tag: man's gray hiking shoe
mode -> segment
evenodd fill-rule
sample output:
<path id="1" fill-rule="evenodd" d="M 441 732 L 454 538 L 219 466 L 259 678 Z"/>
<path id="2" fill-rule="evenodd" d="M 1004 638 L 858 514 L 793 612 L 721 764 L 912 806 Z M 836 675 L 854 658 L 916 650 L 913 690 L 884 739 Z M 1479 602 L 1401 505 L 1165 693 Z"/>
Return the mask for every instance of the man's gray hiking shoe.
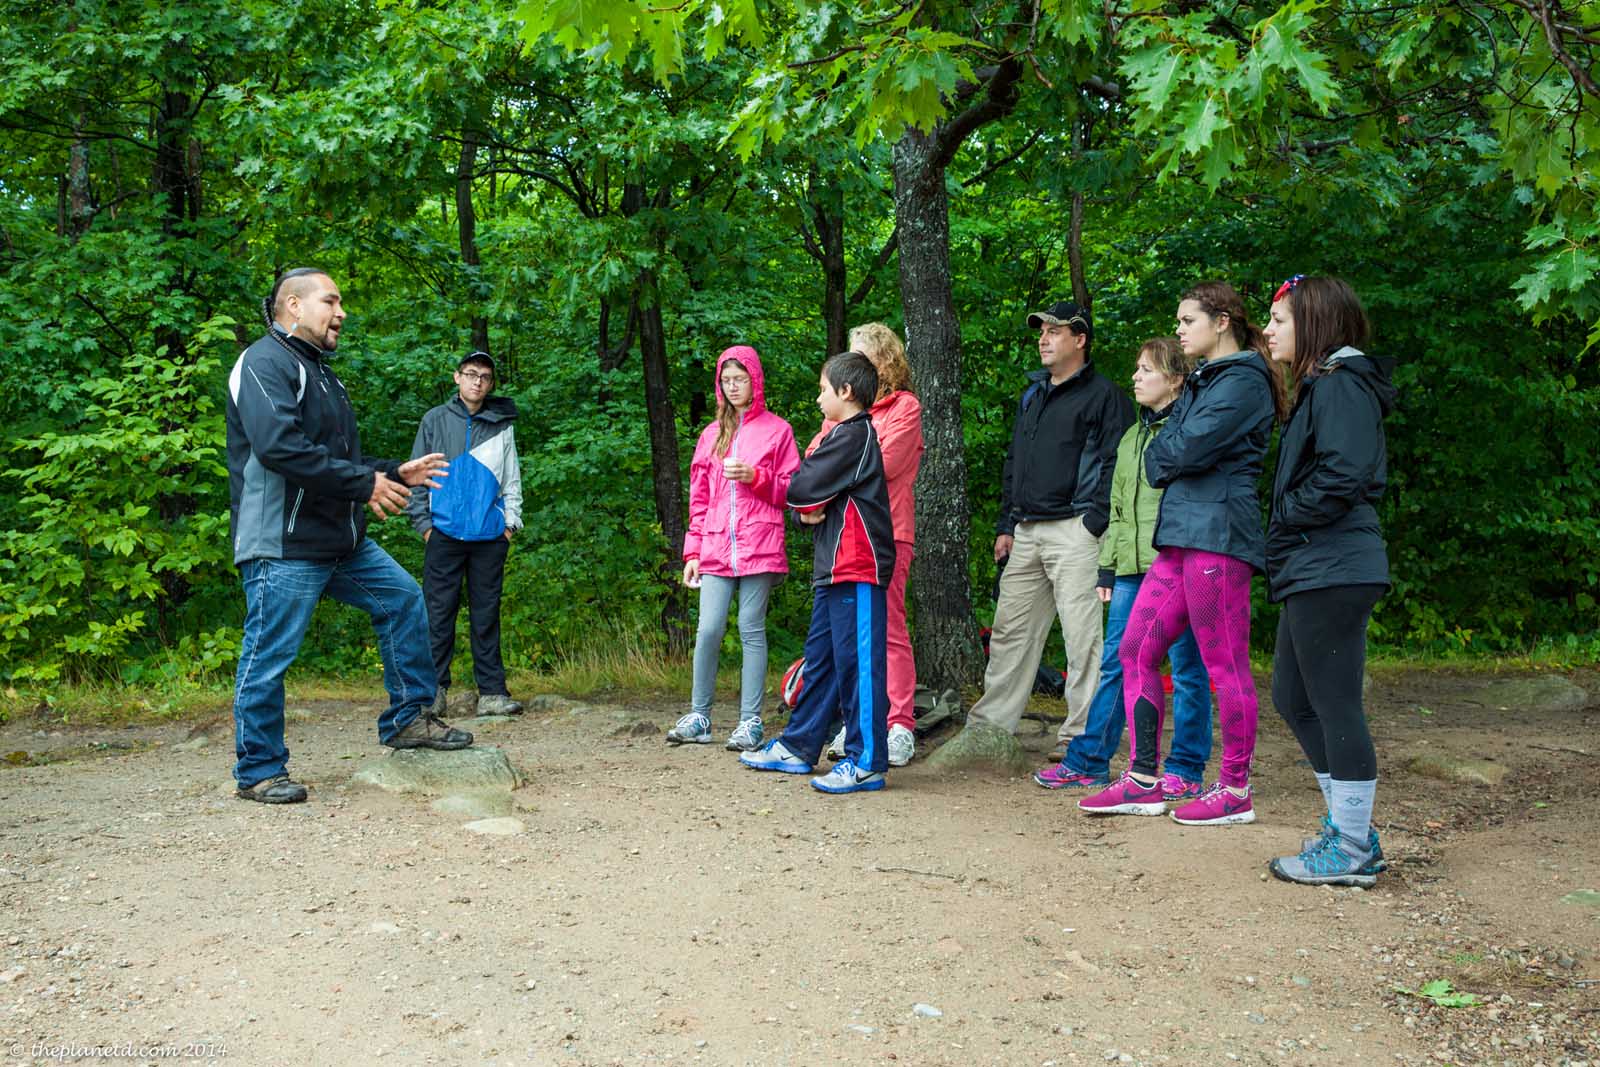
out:
<path id="1" fill-rule="evenodd" d="M 287 773 L 283 773 L 256 783 L 249 787 L 238 788 L 236 794 L 239 798 L 268 804 L 286 804 L 304 802 L 307 798 L 307 791 L 304 786 L 292 780 Z"/>
<path id="2" fill-rule="evenodd" d="M 430 710 L 424 710 L 385 744 L 394 749 L 423 748 L 441 750 L 455 750 L 470 747 L 474 736 L 469 732 L 452 727 L 441 718 Z"/>
<path id="3" fill-rule="evenodd" d="M 524 710 L 524 705 L 520 702 L 505 694 L 480 694 L 477 704 L 477 715 L 481 717 L 502 715 L 507 716 L 522 715 Z"/>

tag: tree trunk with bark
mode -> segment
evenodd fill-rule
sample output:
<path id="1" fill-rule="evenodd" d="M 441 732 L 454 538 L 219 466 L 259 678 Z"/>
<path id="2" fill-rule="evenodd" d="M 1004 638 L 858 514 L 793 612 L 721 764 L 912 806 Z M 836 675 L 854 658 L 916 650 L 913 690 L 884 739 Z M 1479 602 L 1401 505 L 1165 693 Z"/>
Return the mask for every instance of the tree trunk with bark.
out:
<path id="1" fill-rule="evenodd" d="M 662 605 L 661 620 L 668 652 L 685 655 L 692 647 L 693 630 L 690 625 L 687 597 L 677 579 L 686 529 L 675 417 L 670 390 L 670 372 L 663 319 L 653 270 L 645 269 L 637 275 L 638 327 L 646 399 L 655 507 L 668 551 L 660 572 L 668 591 Z M 623 214 L 630 217 L 639 213 L 650 200 L 642 183 L 629 182 L 624 187 Z M 666 198 L 658 197 L 658 204 L 664 204 Z"/>
<path id="2" fill-rule="evenodd" d="M 916 629 L 915 651 L 919 680 L 935 688 L 959 687 L 980 680 L 982 661 L 969 578 L 971 520 L 968 500 L 962 412 L 961 336 L 954 308 L 949 256 L 949 209 L 944 172 L 963 142 L 973 131 L 1013 109 L 1021 65 L 1009 60 L 986 74 L 986 81 L 968 94 L 979 97 L 964 111 L 925 134 L 912 128 L 896 144 L 893 153 L 895 217 L 908 354 L 922 406 L 926 447 L 916 487 L 917 551 L 911 571 Z"/>

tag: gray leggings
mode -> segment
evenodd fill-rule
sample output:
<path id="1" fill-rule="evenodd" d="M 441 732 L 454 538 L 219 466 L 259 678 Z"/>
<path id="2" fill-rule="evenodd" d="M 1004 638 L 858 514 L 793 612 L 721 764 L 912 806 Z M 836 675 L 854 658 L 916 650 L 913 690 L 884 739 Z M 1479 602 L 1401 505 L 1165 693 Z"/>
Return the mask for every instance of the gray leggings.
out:
<path id="1" fill-rule="evenodd" d="M 782 575 L 767 573 L 732 578 L 709 575 L 701 575 L 698 625 L 694 655 L 691 711 L 710 716 L 721 646 L 735 589 L 739 594 L 738 626 L 743 654 L 741 678 L 740 719 L 759 718 L 764 700 L 768 653 L 765 622 L 771 590 Z"/>

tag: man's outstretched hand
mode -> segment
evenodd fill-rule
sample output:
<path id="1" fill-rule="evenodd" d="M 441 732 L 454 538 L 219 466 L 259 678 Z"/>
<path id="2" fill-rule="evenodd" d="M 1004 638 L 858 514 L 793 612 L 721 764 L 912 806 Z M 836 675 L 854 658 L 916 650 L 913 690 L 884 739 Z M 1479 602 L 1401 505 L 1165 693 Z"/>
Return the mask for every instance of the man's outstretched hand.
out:
<path id="1" fill-rule="evenodd" d="M 368 502 L 369 509 L 381 520 L 404 510 L 411 497 L 410 487 L 423 486 L 434 489 L 443 487 L 436 479 L 448 476 L 443 470 L 447 464 L 443 453 L 433 453 L 404 463 L 398 468 L 399 482 L 390 479 L 380 471 L 375 471 L 373 492 Z"/>

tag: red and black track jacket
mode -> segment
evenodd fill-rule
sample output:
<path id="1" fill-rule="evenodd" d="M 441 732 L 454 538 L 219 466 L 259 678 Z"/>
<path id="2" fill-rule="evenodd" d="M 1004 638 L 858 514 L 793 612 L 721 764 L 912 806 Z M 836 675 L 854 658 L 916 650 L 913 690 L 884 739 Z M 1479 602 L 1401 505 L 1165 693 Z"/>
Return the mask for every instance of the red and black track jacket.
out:
<path id="1" fill-rule="evenodd" d="M 802 462 L 788 487 L 787 504 L 801 513 L 827 508 L 824 522 L 814 527 L 815 535 L 813 586 L 820 586 L 859 581 L 887 587 L 893 574 L 895 548 L 888 494 L 878 438 L 869 414 L 865 411 L 838 424 Z"/>

